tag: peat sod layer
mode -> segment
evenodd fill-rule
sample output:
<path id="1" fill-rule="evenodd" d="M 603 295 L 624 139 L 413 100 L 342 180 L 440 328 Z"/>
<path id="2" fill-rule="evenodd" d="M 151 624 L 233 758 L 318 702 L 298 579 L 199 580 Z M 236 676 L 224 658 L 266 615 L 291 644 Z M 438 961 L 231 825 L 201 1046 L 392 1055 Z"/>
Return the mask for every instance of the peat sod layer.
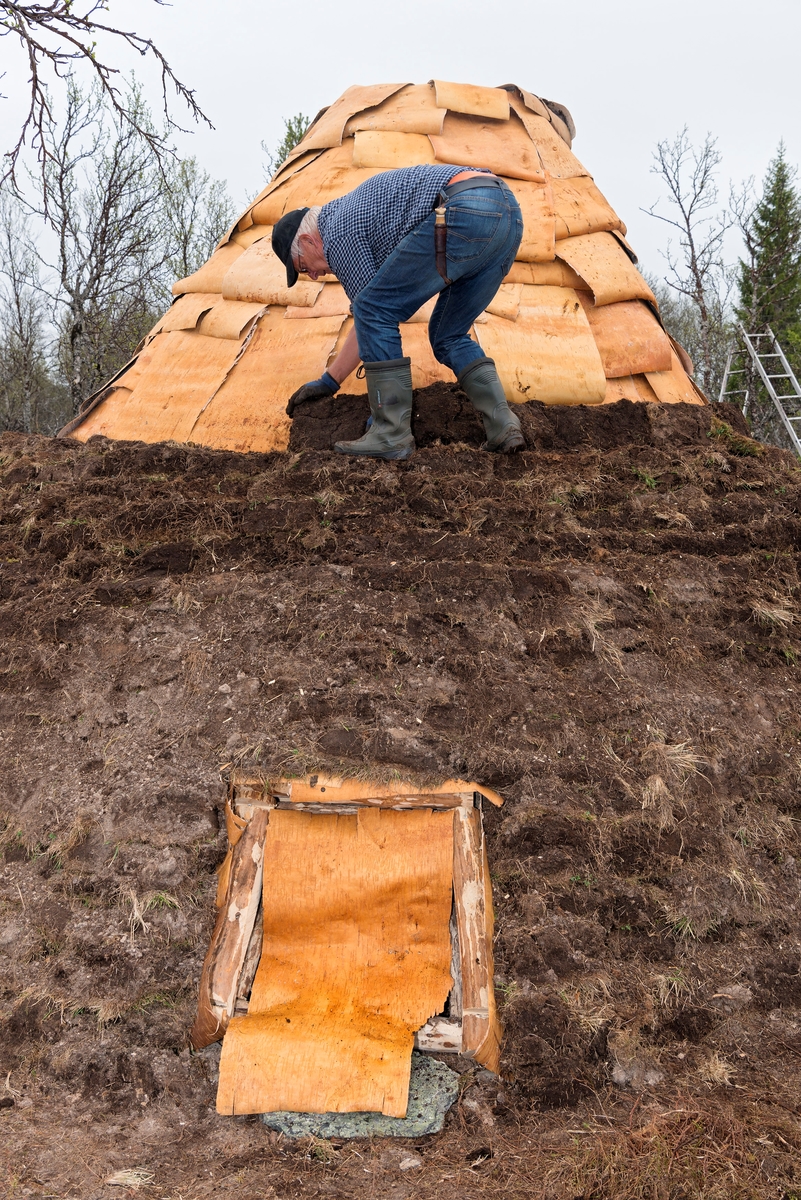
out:
<path id="1" fill-rule="evenodd" d="M 139 1170 L 140 1196 L 251 1200 L 310 1195 L 421 1198 L 791 1197 L 801 1192 L 801 938 L 799 934 L 801 469 L 789 455 L 751 441 L 736 409 L 620 404 L 600 409 L 522 409 L 530 450 L 510 458 L 482 454 L 479 424 L 457 389 L 438 386 L 416 396 L 417 455 L 404 464 L 347 460 L 328 447 L 363 428 L 365 400 L 348 396 L 298 414 L 287 454 L 243 455 L 169 444 L 58 441 L 9 433 L 0 438 L 0 758 L 5 828 L 1 874 L 0 1189 L 14 1196 L 104 1197 L 114 1171 Z M 459 774 L 502 790 L 505 808 L 486 814 L 497 919 L 496 982 L 506 1033 L 502 1081 L 457 1061 L 464 1090 L 441 1135 L 415 1143 L 285 1143 L 255 1120 L 214 1114 L 216 1047 L 191 1055 L 186 1042 L 212 919 L 225 775 L 239 765 L 268 773 L 323 769 L 430 780 Z"/>

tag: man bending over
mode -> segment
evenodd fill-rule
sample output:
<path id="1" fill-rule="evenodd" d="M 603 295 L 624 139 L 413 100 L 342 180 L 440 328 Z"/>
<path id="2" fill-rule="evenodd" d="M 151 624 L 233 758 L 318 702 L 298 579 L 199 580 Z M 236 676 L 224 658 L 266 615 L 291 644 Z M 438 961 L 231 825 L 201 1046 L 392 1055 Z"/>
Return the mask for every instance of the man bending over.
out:
<path id="1" fill-rule="evenodd" d="M 365 370 L 372 423 L 361 439 L 334 444 L 337 452 L 392 460 L 409 458 L 415 447 L 410 424 L 412 405 L 411 359 L 403 357 L 399 323 L 407 321 L 432 295 L 440 294 L 429 323 L 429 338 L 436 359 L 450 368 L 484 421 L 486 451 L 512 452 L 524 446 L 519 420 L 507 403 L 494 363 L 467 334 L 475 319 L 491 302 L 514 260 L 524 229 L 519 204 L 508 186 L 493 173 L 445 165 L 424 165 L 379 173 L 346 195 L 323 206 L 298 209 L 284 215 L 274 227 L 271 245 L 287 269 L 287 287 L 293 286 L 301 272 L 313 280 L 333 272 L 351 301 L 354 324 L 341 350 L 322 377 L 299 388 L 286 407 L 290 416 L 298 403 L 331 397 L 362 360 Z"/>

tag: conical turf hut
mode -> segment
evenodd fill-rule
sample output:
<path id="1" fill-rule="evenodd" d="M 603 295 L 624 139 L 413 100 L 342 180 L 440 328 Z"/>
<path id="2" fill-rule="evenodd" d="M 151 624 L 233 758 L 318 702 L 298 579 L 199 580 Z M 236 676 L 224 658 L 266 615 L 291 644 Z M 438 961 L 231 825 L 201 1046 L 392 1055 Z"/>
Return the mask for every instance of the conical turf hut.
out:
<path id="1" fill-rule="evenodd" d="M 497 89 L 436 81 L 426 84 L 384 84 L 351 87 L 313 122 L 305 137 L 199 270 L 174 285 L 175 301 L 144 341 L 140 354 L 62 431 L 84 440 L 98 433 L 117 439 L 188 442 L 238 451 L 286 450 L 290 423 L 284 411 L 287 397 L 304 382 L 322 373 L 350 330 L 349 302 L 337 279 L 300 280 L 290 290 L 270 242 L 271 227 L 287 210 L 332 201 L 378 172 L 404 166 L 439 162 L 488 167 L 507 180 L 521 203 L 525 229 L 517 259 L 489 308 L 478 318 L 473 332 L 485 353 L 495 359 L 510 402 L 538 400 L 550 405 L 597 405 L 620 400 L 704 404 L 704 398 L 690 378 L 691 362 L 662 328 L 654 295 L 639 271 L 623 225 L 571 149 L 574 127 L 568 110 L 511 84 Z M 452 377 L 432 356 L 426 325 L 432 301 L 401 327 L 404 352 L 411 356 L 414 386 L 420 388 Z M 344 392 L 360 393 L 366 386 L 353 375 L 344 385 Z"/>

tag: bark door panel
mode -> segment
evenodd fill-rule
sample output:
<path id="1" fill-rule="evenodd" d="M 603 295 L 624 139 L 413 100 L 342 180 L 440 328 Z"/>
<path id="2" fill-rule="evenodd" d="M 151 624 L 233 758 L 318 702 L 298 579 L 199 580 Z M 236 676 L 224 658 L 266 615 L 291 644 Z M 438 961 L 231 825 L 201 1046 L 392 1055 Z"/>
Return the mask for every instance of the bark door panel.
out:
<path id="1" fill-rule="evenodd" d="M 288 446 L 290 421 L 285 411 L 287 401 L 292 393 L 311 378 L 319 377 L 325 369 L 344 319 L 340 316 L 321 317 L 309 322 L 286 321 L 283 309 L 275 308 L 262 318 L 234 370 L 211 400 L 198 415 L 190 434 L 192 441 L 238 452 L 284 450 Z"/>
<path id="2" fill-rule="evenodd" d="M 430 136 L 437 161 L 467 167 L 483 167 L 510 179 L 519 179 L 545 183 L 545 174 L 537 151 L 519 120 L 506 123 L 489 124 L 477 117 L 459 115 L 449 112 L 444 121 L 442 136 Z"/>
<path id="3" fill-rule="evenodd" d="M 452 984 L 450 930 L 453 877 L 453 815 L 449 812 L 367 810 L 351 816 L 272 811 L 264 846 L 264 942 L 247 1015 L 231 1020 L 223 1044 L 216 1110 L 224 1115 L 284 1110 L 306 1112 L 376 1111 L 399 1118 L 406 1114 L 413 1033 L 441 1009 Z"/>
<path id="4" fill-rule="evenodd" d="M 204 336 L 196 331 L 172 331 L 159 334 L 151 344 L 153 353 L 148 365 L 142 372 L 131 395 L 126 399 L 113 395 L 94 410 L 74 435 L 83 441 L 95 434 L 103 434 L 122 440 L 139 440 L 151 443 L 171 440 L 186 441 L 198 415 L 221 385 L 232 368 L 241 348 L 239 343 L 233 340 Z"/>
<path id="5" fill-rule="evenodd" d="M 671 349 L 668 337 L 648 305 L 639 300 L 625 301 L 599 307 L 592 305 L 588 292 L 578 296 L 583 303 L 589 323 L 597 344 L 607 379 L 671 369 Z"/>
<path id="6" fill-rule="evenodd" d="M 604 402 L 606 382 L 599 353 L 578 295 L 573 289 L 550 287 L 523 287 L 529 303 L 522 303 L 515 321 L 489 315 L 476 327 L 476 335 L 484 352 L 495 360 L 508 401 L 522 402 L 538 399 L 547 404 L 592 404 Z"/>
<path id="7" fill-rule="evenodd" d="M 639 299 L 648 300 L 656 306 L 656 301 L 651 289 L 613 234 L 608 232 L 603 232 L 567 238 L 557 243 L 556 256 L 566 262 L 586 283 L 594 296 L 595 304 L 599 306 L 627 300 Z"/>

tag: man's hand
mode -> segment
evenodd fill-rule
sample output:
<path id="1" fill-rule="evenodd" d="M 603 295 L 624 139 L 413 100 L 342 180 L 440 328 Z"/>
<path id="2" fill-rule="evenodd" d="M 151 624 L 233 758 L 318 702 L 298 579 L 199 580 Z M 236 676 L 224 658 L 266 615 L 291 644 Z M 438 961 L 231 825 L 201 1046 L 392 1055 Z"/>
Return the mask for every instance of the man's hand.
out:
<path id="1" fill-rule="evenodd" d="M 296 406 L 302 403 L 316 401 L 329 397 L 335 394 L 341 385 L 326 371 L 319 379 L 305 384 L 290 397 L 286 409 L 287 414 L 292 417 Z"/>

